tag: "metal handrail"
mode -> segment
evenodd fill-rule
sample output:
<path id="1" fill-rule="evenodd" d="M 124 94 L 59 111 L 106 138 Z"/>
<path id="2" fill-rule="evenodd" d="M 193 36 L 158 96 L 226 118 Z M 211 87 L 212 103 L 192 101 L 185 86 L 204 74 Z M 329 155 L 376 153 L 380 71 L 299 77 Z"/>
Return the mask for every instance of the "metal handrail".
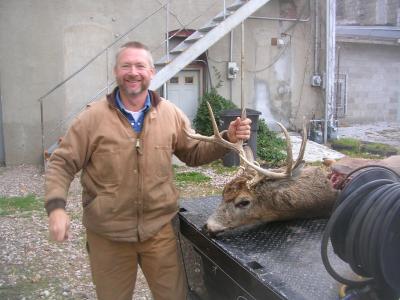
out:
<path id="1" fill-rule="evenodd" d="M 42 153 L 45 153 L 45 138 L 52 135 L 65 124 L 74 116 L 85 108 L 87 104 L 92 102 L 105 92 L 109 93 L 109 89 L 115 82 L 115 80 L 110 83 L 109 80 L 109 51 L 112 47 L 138 27 L 161 10 L 166 9 L 168 15 L 169 11 L 169 0 L 139 22 L 130 28 L 123 34 L 83 65 L 77 70 L 40 97 L 37 100 L 40 104 L 41 134 L 42 132 Z M 77 111 L 71 113 L 65 118 L 56 124 L 56 125 L 45 137 L 44 127 L 44 100 L 54 92 L 88 67 L 98 58 L 105 53 L 106 57 L 106 77 L 107 82 L 106 86 L 99 90 L 96 95 L 89 99 L 89 101 Z M 204 11 L 186 24 L 186 25 L 181 22 L 175 14 L 171 13 L 182 27 L 172 35 L 168 37 L 168 19 L 167 22 L 166 32 L 167 31 L 166 39 L 164 39 L 161 44 L 150 51 L 152 52 L 157 51 L 167 43 L 167 53 L 169 49 L 168 44 L 170 40 L 191 24 L 204 15 Z M 205 11 L 206 12 L 214 6 L 217 2 L 213 2 Z M 223 0 L 224 12 L 225 14 L 226 6 L 226 0 Z"/>
<path id="2" fill-rule="evenodd" d="M 164 4 L 149 15 L 140 22 L 132 27 L 117 39 L 100 52 L 91 59 L 80 68 L 61 82 L 51 89 L 46 93 L 42 96 L 37 99 L 37 101 L 42 102 L 44 98 L 45 98 L 51 94 L 61 86 L 63 85 L 83 70 L 87 68 L 90 64 L 107 51 L 112 47 L 118 42 L 126 36 L 132 31 L 142 24 L 147 20 L 154 15 L 159 11 L 164 8 L 167 4 Z"/>

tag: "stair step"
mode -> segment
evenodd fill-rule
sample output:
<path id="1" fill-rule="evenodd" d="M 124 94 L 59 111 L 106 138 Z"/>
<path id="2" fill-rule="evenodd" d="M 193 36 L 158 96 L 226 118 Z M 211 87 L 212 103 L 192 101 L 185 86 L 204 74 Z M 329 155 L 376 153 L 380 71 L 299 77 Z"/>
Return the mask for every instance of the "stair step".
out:
<path id="1" fill-rule="evenodd" d="M 204 37 L 204 34 L 198 31 L 195 32 L 186 39 L 184 41 L 187 43 L 193 43 L 197 41 L 203 37 Z"/>
<path id="2" fill-rule="evenodd" d="M 225 15 L 223 11 L 217 15 L 200 29 L 193 33 L 180 44 L 170 51 L 170 56 L 168 60 L 165 56 L 157 62 L 158 67 L 164 63 L 164 67 L 159 67 L 157 72 L 151 82 L 150 89 L 157 89 L 160 87 L 172 77 L 198 57 L 228 33 L 260 8 L 272 0 L 235 0 L 230 6 L 225 8 Z"/>
<path id="3" fill-rule="evenodd" d="M 220 22 L 224 20 L 228 17 L 234 13 L 230 11 L 226 11 L 225 15 L 224 12 L 222 12 L 215 17 L 214 16 L 213 21 Z"/>
<path id="4" fill-rule="evenodd" d="M 235 11 L 241 7 L 247 2 L 245 1 L 237 1 L 237 2 L 226 8 L 229 11 Z"/>
<path id="5" fill-rule="evenodd" d="M 170 51 L 171 54 L 177 54 L 181 53 L 186 50 L 189 46 L 189 44 L 184 42 L 179 43 L 176 47 L 171 50 Z"/>
<path id="6" fill-rule="evenodd" d="M 215 22 L 210 22 L 210 23 L 206 25 L 199 29 L 198 30 L 198 31 L 203 32 L 208 32 L 217 26 L 218 26 L 219 23 Z"/>
<path id="7" fill-rule="evenodd" d="M 155 66 L 164 66 L 171 62 L 177 55 L 171 54 L 171 52 L 168 56 L 166 55 L 164 56 L 154 63 Z"/>

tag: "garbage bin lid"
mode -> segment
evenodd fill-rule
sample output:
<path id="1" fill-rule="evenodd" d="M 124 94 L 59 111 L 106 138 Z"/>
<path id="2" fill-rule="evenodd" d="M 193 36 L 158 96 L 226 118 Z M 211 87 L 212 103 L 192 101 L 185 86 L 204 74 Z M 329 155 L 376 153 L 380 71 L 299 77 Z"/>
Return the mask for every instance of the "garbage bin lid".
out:
<path id="1" fill-rule="evenodd" d="M 220 116 L 240 116 L 241 114 L 241 109 L 228 109 L 230 110 L 225 110 L 220 112 Z M 247 116 L 250 116 L 261 115 L 261 112 L 253 109 L 246 108 L 246 112 Z"/>

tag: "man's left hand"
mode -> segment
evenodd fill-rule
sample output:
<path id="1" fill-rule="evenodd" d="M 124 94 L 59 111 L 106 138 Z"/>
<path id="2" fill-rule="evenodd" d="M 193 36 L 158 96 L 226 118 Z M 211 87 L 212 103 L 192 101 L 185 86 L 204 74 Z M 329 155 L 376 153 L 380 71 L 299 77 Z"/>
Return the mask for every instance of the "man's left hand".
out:
<path id="1" fill-rule="evenodd" d="M 248 118 L 247 118 L 243 120 L 239 117 L 237 117 L 236 120 L 232 121 L 229 126 L 227 134 L 228 138 L 230 142 L 235 143 L 239 140 L 241 140 L 245 141 L 249 139 L 250 139 L 251 127 L 250 125 L 252 121 Z"/>

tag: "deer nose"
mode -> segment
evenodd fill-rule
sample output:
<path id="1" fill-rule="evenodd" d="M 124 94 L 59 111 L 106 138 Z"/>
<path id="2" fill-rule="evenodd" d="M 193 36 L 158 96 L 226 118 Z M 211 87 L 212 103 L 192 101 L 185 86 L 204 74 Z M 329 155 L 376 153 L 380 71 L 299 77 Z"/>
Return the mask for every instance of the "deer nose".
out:
<path id="1" fill-rule="evenodd" d="M 204 224 L 201 229 L 201 232 L 206 235 L 210 237 L 211 238 L 212 238 L 216 237 L 216 233 L 211 231 L 208 226 L 207 224 Z"/>

